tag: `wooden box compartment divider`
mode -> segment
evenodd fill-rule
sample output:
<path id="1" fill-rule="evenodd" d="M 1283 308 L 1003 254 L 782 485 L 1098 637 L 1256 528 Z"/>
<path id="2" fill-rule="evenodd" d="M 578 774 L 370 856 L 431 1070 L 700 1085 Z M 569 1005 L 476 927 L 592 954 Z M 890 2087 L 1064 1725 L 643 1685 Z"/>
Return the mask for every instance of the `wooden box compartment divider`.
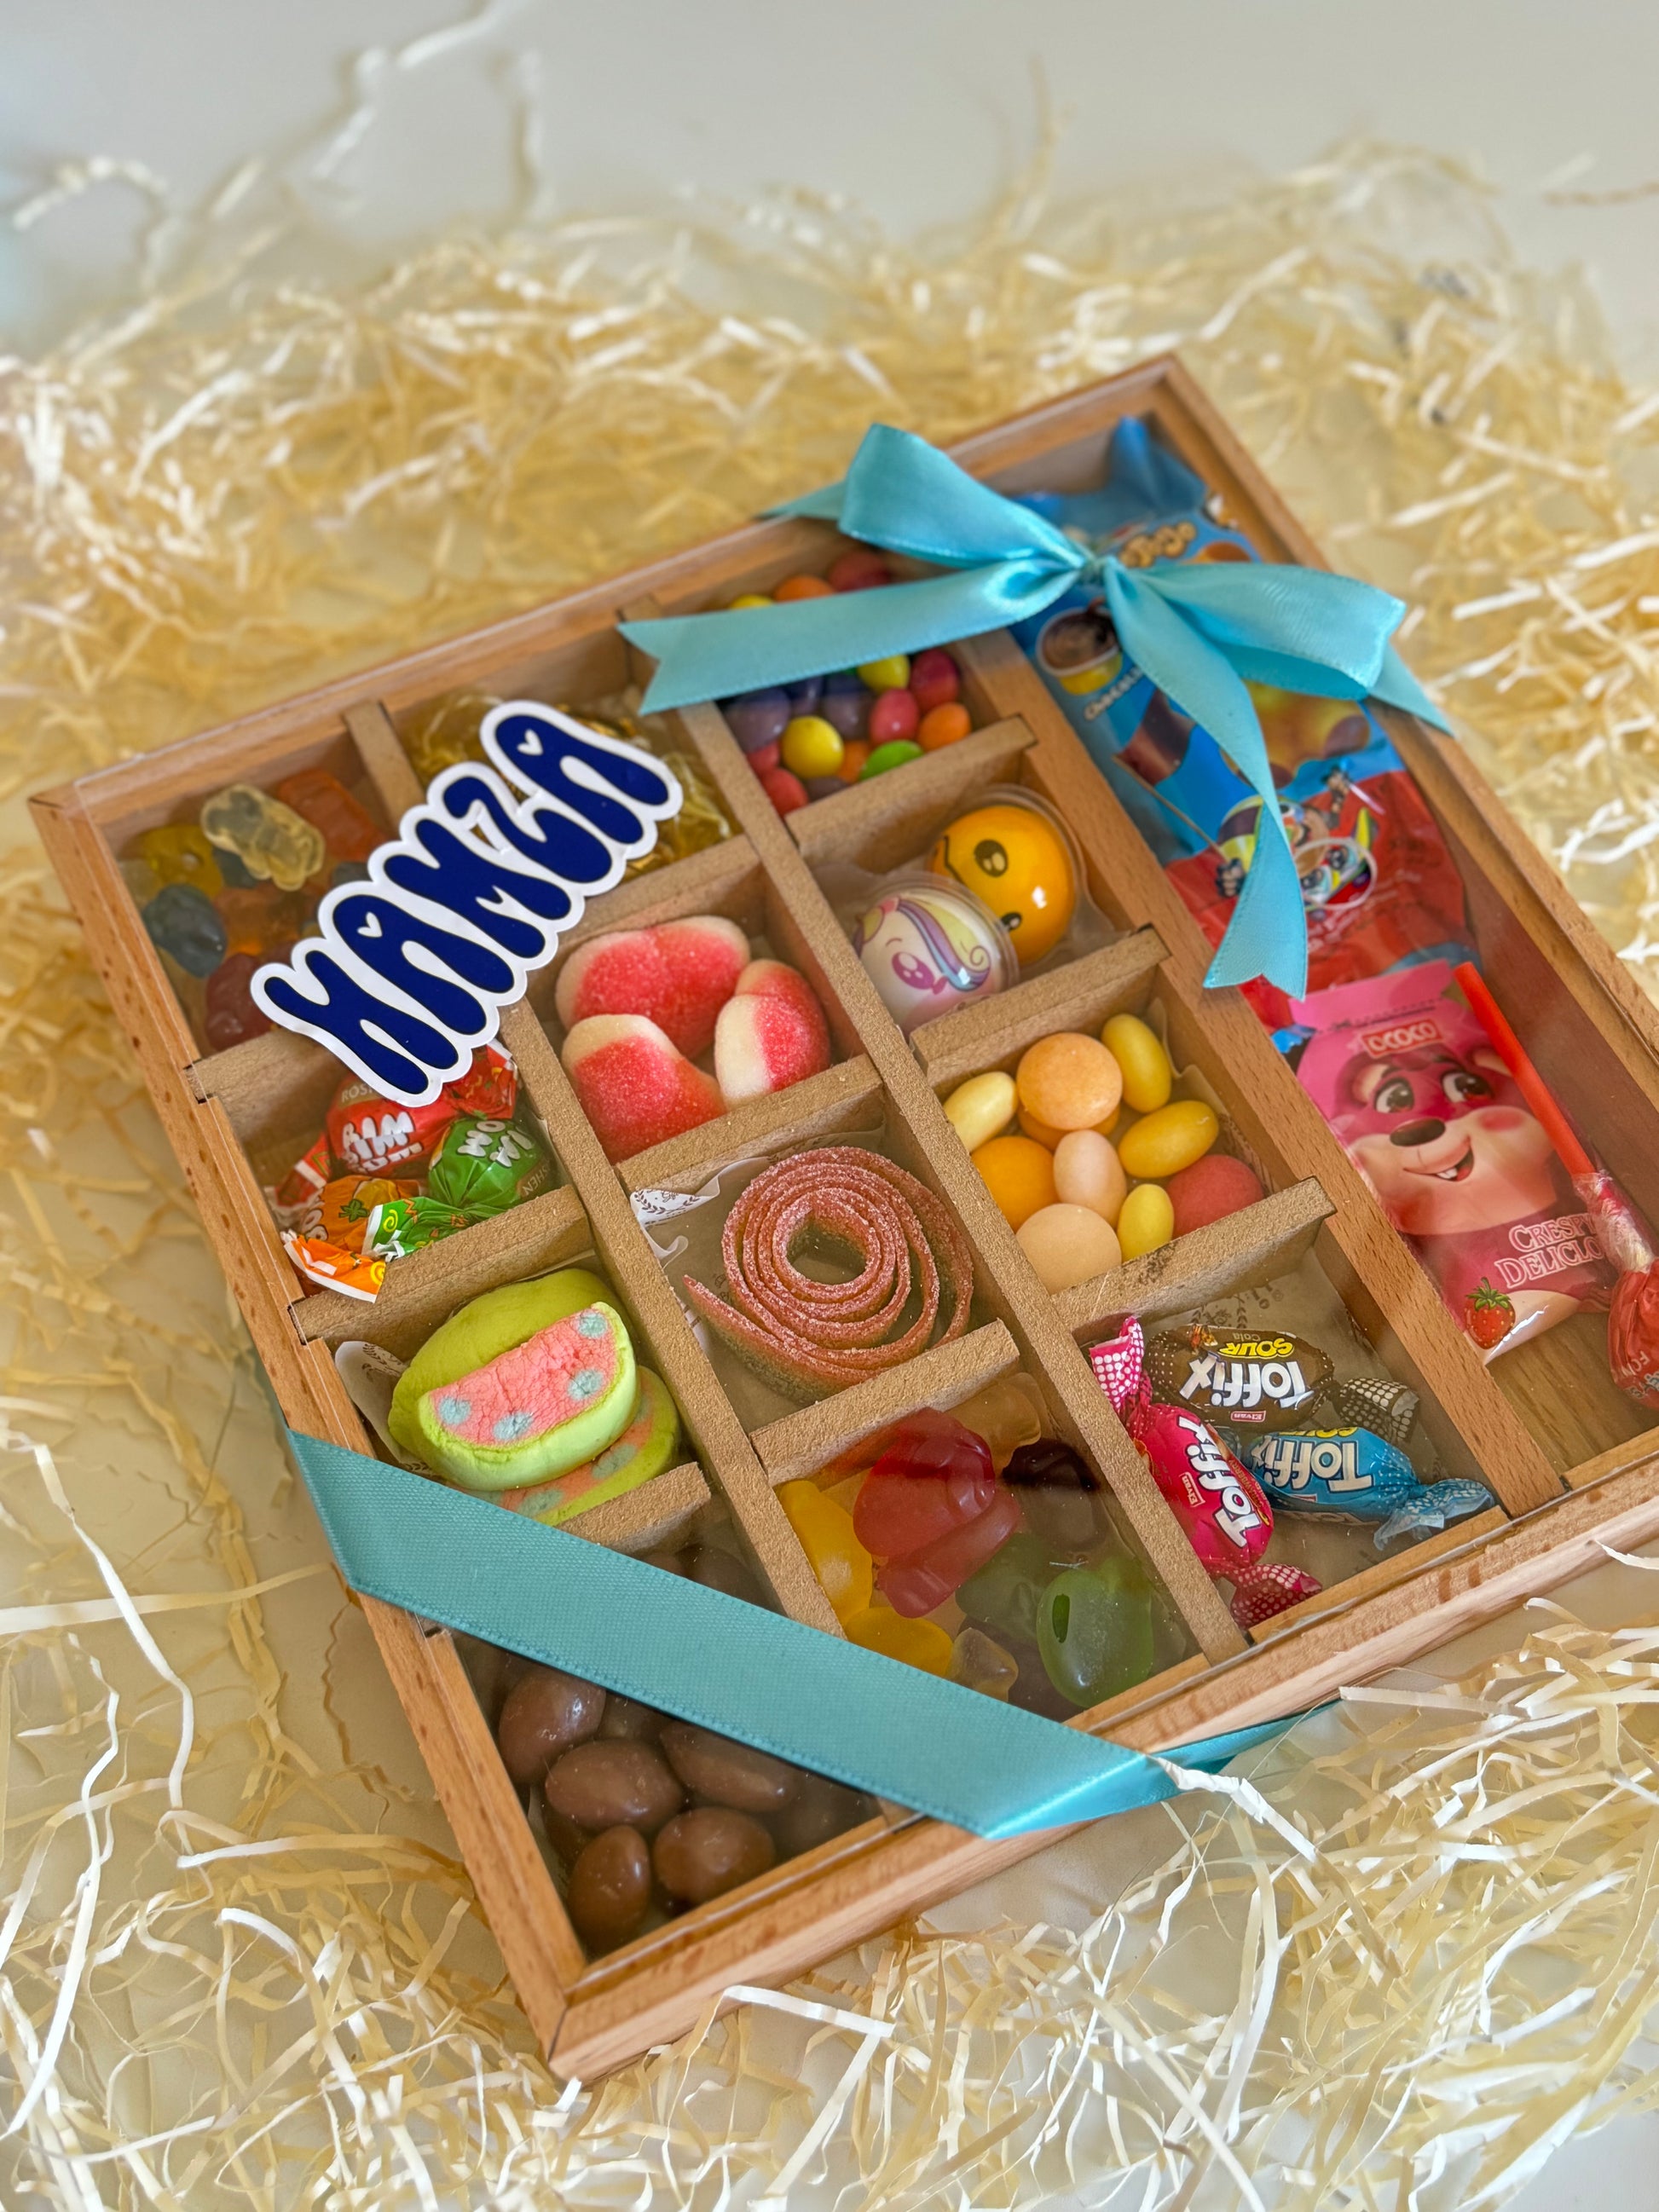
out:
<path id="1" fill-rule="evenodd" d="M 320 1046 L 278 1030 L 222 1053 L 204 1052 L 129 896 L 118 858 L 141 829 L 192 816 L 206 792 L 325 764 L 391 824 L 422 795 L 398 731 L 431 702 L 465 689 L 604 714 L 646 677 L 616 629 L 622 616 L 713 606 L 830 560 L 839 542 L 820 525 L 762 525 L 37 798 L 35 814 L 290 1425 L 362 1450 L 375 1449 L 333 1358 L 354 1338 L 407 1357 L 447 1315 L 483 1290 L 585 1259 L 612 1282 L 644 1351 L 678 1399 L 690 1451 L 680 1467 L 571 1524 L 578 1534 L 635 1553 L 720 1522 L 783 1610 L 831 1635 L 841 1632 L 774 1492 L 821 1470 L 908 1409 L 956 1404 L 1018 1367 L 1105 1484 L 1115 1523 L 1168 1594 L 1174 1655 L 1155 1676 L 1074 1723 L 1148 1750 L 1295 1710 L 1407 1656 L 1659 1529 L 1659 1430 L 1607 1377 L 1601 1319 L 1584 1315 L 1486 1367 L 1238 993 L 1202 990 L 1209 951 L 1179 897 L 1013 641 L 998 633 L 957 647 L 975 732 L 952 747 L 780 819 L 713 704 L 666 719 L 716 785 L 736 834 L 594 900 L 570 939 L 695 913 L 723 913 L 809 976 L 829 1016 L 834 1061 L 824 1073 L 613 1166 L 606 1158 L 559 1064 L 556 960 L 500 1025 L 558 1163 L 557 1185 L 523 1206 L 392 1264 L 372 1305 L 298 1282 L 259 1193 L 310 1141 L 341 1071 Z M 1085 1351 L 1127 1312 L 1158 1320 L 1294 1276 L 1344 1304 L 1388 1370 L 1416 1389 L 1444 1470 L 1484 1480 L 1498 1504 L 1436 1537 L 1362 1566 L 1248 1635 L 1234 1624 L 1091 1376 Z M 591 2075 L 684 2030 L 727 1984 L 781 1978 L 1039 1847 L 1048 1837 L 986 1842 L 896 1808 L 599 1959 L 586 1956 L 491 1736 L 489 1654 L 371 1600 L 364 1607 L 530 2019 L 560 2070 Z M 975 1305 L 968 1332 L 900 1370 L 752 1425 L 741 1416 L 635 1211 L 639 1192 L 699 1192 L 723 1165 L 848 1136 L 878 1142 L 956 1212 L 975 1254 Z M 1267 1194 L 1242 1212 L 1054 1298 L 1038 1284 L 939 1103 L 969 1073 L 1011 1065 L 1035 1036 L 1143 1011 L 1223 1113 L 1223 1144 L 1258 1167 Z M 1653 1011 L 1452 742 L 1393 715 L 1388 725 L 1459 861 L 1485 969 L 1559 1097 L 1641 1206 L 1659 1219 L 1659 1030 Z M 915 856 L 940 823 L 994 781 L 1022 784 L 1056 808 L 1078 843 L 1104 926 L 1089 949 L 905 1039 L 883 1008 L 822 888 L 838 869 L 885 872 Z M 1266 559 L 1320 558 L 1178 363 L 1166 358 L 985 431 L 952 450 L 1003 490 L 1077 488 L 1098 479 L 1107 433 L 1125 415 L 1142 415 L 1203 477 Z"/>

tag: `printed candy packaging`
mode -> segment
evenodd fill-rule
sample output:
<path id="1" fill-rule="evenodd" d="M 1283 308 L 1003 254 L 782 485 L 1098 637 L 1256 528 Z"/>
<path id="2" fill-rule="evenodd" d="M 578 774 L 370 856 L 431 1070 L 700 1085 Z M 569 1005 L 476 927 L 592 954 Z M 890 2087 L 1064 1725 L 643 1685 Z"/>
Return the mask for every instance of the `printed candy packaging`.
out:
<path id="1" fill-rule="evenodd" d="M 1489 1358 L 1541 1333 L 1583 1307 L 1605 1308 L 1615 1278 L 1546 1130 L 1528 1109 L 1474 1013 L 1452 991 L 1451 969 L 1437 961 L 1317 994 L 1291 1006 L 1307 1041 L 1293 1052 L 1300 1080 L 1439 1288 L 1443 1302 Z"/>

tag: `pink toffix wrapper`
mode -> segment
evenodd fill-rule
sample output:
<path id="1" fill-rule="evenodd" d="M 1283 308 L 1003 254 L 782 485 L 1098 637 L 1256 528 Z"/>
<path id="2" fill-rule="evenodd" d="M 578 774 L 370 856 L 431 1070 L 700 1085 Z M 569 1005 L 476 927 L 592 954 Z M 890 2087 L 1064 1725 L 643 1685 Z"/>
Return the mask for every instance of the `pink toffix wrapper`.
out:
<path id="1" fill-rule="evenodd" d="M 1118 1337 L 1092 1346 L 1089 1355 L 1093 1371 L 1128 1432 L 1146 1455 L 1158 1486 L 1206 1572 L 1232 1584 L 1231 1611 L 1242 1628 L 1251 1628 L 1322 1587 L 1316 1579 L 1294 1565 L 1261 1558 L 1273 1532 L 1272 1508 L 1258 1483 L 1208 1423 L 1188 1411 L 1153 1401 L 1145 1371 L 1145 1341 L 1139 1321 L 1131 1316 Z"/>

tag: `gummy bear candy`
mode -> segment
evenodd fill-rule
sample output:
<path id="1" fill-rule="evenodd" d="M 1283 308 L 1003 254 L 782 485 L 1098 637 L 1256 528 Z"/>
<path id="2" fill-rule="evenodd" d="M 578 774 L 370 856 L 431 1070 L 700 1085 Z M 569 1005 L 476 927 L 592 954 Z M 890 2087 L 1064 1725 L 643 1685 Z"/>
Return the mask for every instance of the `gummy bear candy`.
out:
<path id="1" fill-rule="evenodd" d="M 1006 1702 L 1018 1675 L 1018 1665 L 1011 1654 L 982 1631 L 970 1623 L 959 1632 L 953 1642 L 950 1680 Z"/>
<path id="2" fill-rule="evenodd" d="M 376 847 L 386 839 L 369 813 L 330 772 L 319 767 L 298 771 L 274 786 L 276 798 L 313 826 L 324 837 L 329 856 L 337 861 L 365 862 Z"/>
<path id="3" fill-rule="evenodd" d="M 167 884 L 143 908 L 142 919 L 156 948 L 170 955 L 189 973 L 198 977 L 208 977 L 225 957 L 226 938 L 225 927 L 213 904 L 202 890 L 184 883 Z"/>
<path id="4" fill-rule="evenodd" d="M 210 796 L 201 807 L 201 830 L 211 844 L 234 853 L 257 879 L 274 881 L 283 890 L 296 890 L 323 866 L 327 853 L 321 833 L 301 815 L 270 794 L 249 784 L 234 784 Z"/>
<path id="5" fill-rule="evenodd" d="M 217 856 L 207 837 L 194 824 L 165 824 L 143 832 L 135 842 L 134 854 L 149 865 L 160 884 L 186 884 L 211 896 L 220 890 L 222 879 Z"/>
<path id="6" fill-rule="evenodd" d="M 258 957 L 244 951 L 232 951 L 206 978 L 204 1028 L 207 1043 L 215 1051 L 223 1050 L 270 1030 L 273 1024 L 252 998 L 251 979 L 261 963 Z"/>
<path id="7" fill-rule="evenodd" d="M 295 939 L 299 932 L 299 918 L 295 909 L 298 902 L 269 882 L 249 888 L 226 888 L 218 892 L 213 901 L 225 926 L 228 952 L 268 957 L 273 946 Z"/>

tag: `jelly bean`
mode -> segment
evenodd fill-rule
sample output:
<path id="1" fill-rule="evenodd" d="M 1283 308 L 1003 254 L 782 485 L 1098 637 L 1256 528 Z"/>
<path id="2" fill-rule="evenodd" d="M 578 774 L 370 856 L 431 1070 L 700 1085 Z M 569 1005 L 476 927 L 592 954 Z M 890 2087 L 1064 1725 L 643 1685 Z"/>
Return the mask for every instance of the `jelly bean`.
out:
<path id="1" fill-rule="evenodd" d="M 860 780 L 869 757 L 871 749 L 867 743 L 860 738 L 851 738 L 845 744 L 842 767 L 839 772 L 840 781 L 847 786 Z"/>
<path id="2" fill-rule="evenodd" d="M 859 678 L 872 691 L 878 694 L 890 690 L 905 689 L 908 684 L 910 664 L 908 656 L 895 654 L 860 665 L 856 671 Z"/>
<path id="3" fill-rule="evenodd" d="M 927 1619 L 908 1619 L 886 1607 L 873 1607 L 846 1624 L 847 1638 L 856 1644 L 939 1676 L 948 1675 L 953 1653 L 952 1640 L 946 1630 Z"/>
<path id="4" fill-rule="evenodd" d="M 1041 1599 L 1050 1581 L 1070 1563 L 1053 1557 L 1048 1546 L 1036 1534 L 1023 1532 L 1013 1534 L 986 1565 L 959 1587 L 955 1600 L 964 1616 L 1002 1638 L 1030 1644 L 1036 1641 L 1037 1612 Z"/>
<path id="5" fill-rule="evenodd" d="M 769 1869 L 777 1857 L 772 1837 L 760 1822 L 746 1813 L 717 1807 L 700 1807 L 676 1816 L 664 1826 L 653 1845 L 652 1863 L 658 1881 L 671 1899 L 693 1906 L 726 1893 Z"/>
<path id="6" fill-rule="evenodd" d="M 755 1814 L 779 1809 L 794 1796 L 800 1777 L 799 1769 L 775 1756 L 691 1723 L 673 1720 L 662 1726 L 659 1740 L 663 1752 L 681 1782 L 697 1799 Z"/>
<path id="7" fill-rule="evenodd" d="M 943 647 L 932 647 L 915 655 L 911 661 L 908 684 L 924 716 L 939 708 L 955 702 L 960 692 L 960 672 L 951 653 Z"/>
<path id="8" fill-rule="evenodd" d="M 378 845 L 387 841 L 374 818 L 333 775 L 318 767 L 299 771 L 273 786 L 275 797 L 314 826 L 323 837 L 330 856 L 337 860 L 366 861 Z"/>
<path id="9" fill-rule="evenodd" d="M 1127 1192 L 1127 1178 L 1113 1144 L 1093 1128 L 1068 1132 L 1060 1138 L 1052 1158 L 1055 1194 L 1060 1201 L 1087 1206 L 1115 1227 Z"/>
<path id="10" fill-rule="evenodd" d="M 1169 1243 L 1174 1234 L 1174 1209 L 1167 1191 L 1158 1183 L 1143 1183 L 1129 1193 L 1123 1203 L 1116 1225 L 1122 1259 L 1127 1262 Z"/>
<path id="11" fill-rule="evenodd" d="M 826 688 L 818 702 L 817 712 L 845 740 L 863 740 L 866 738 L 872 696 L 861 684 L 854 690 L 832 690 Z"/>
<path id="12" fill-rule="evenodd" d="M 275 881 L 283 890 L 295 890 L 323 866 L 327 853 L 321 833 L 309 822 L 264 790 L 246 783 L 229 786 L 210 797 L 201 806 L 201 829 L 213 845 L 234 852 L 256 878 Z"/>
<path id="13" fill-rule="evenodd" d="M 1015 1074 L 1020 1103 L 1042 1121 L 1063 1132 L 1094 1127 L 1117 1107 L 1121 1095 L 1121 1075 L 1115 1059 L 1099 1041 L 1078 1032 L 1060 1032 L 1036 1041 L 1023 1054 Z"/>
<path id="14" fill-rule="evenodd" d="M 922 757 L 921 748 L 912 741 L 895 740 L 873 745 L 860 774 L 860 781 L 869 780 Z"/>
<path id="15" fill-rule="evenodd" d="M 1040 1392 L 1028 1376 L 1018 1372 L 999 1377 L 955 1407 L 955 1418 L 984 1441 L 995 1468 L 1000 1472 L 1022 1445 L 1036 1442 L 1042 1436 L 1044 1410 Z"/>
<path id="16" fill-rule="evenodd" d="M 915 734 L 924 750 L 939 750 L 958 742 L 969 735 L 971 729 L 971 720 L 967 709 L 958 702 L 951 702 L 935 707 L 922 715 Z"/>
<path id="17" fill-rule="evenodd" d="M 815 714 L 793 718 L 786 728 L 780 745 L 783 767 L 804 781 L 836 777 L 843 760 L 844 748 L 842 734 L 830 722 Z"/>
<path id="18" fill-rule="evenodd" d="M 827 571 L 827 580 L 836 592 L 842 592 L 883 586 L 892 581 L 891 570 L 880 555 L 867 548 L 856 547 L 838 556 Z"/>
<path id="19" fill-rule="evenodd" d="M 772 598 L 766 593 L 746 593 L 733 599 L 729 604 L 730 611 L 739 611 L 749 608 L 769 606 L 774 604 Z"/>
<path id="20" fill-rule="evenodd" d="M 1018 1115 L 1018 1128 L 1054 1152 L 1064 1136 L 1072 1133 L 1059 1129 L 1042 1121 L 1022 1105 Z M 1120 1106 L 1094 1126 L 1096 1133 L 1109 1139 L 1112 1138 L 1121 1117 Z"/>
<path id="21" fill-rule="evenodd" d="M 1167 1186 L 1174 1213 L 1175 1233 L 1179 1237 L 1211 1224 L 1261 1200 L 1264 1188 L 1255 1172 L 1243 1161 L 1227 1154 L 1212 1152 L 1191 1166 L 1176 1172 Z"/>
<path id="22" fill-rule="evenodd" d="M 1209 1151 L 1218 1133 L 1218 1120 L 1213 1109 L 1202 1100 L 1177 1100 L 1160 1108 L 1133 1125 L 1118 1142 L 1119 1157 L 1127 1175 L 1135 1179 L 1161 1179 L 1190 1166 Z"/>
<path id="23" fill-rule="evenodd" d="M 835 587 L 823 578 L 803 574 L 789 577 L 774 587 L 773 597 L 776 603 L 784 604 L 820 597 L 834 595 Z"/>
<path id="24" fill-rule="evenodd" d="M 1135 1562 L 1111 1557 L 1094 1569 L 1070 1568 L 1055 1577 L 1044 1592 L 1037 1613 L 1037 1641 L 1044 1668 L 1055 1688 L 1077 1707 L 1085 1707 L 1119 1694 L 1147 1678 L 1153 1669 L 1153 1644 L 1150 1584 Z"/>
<path id="25" fill-rule="evenodd" d="M 556 1668 L 537 1665 L 522 1674 L 507 1693 L 496 1728 L 498 1747 L 511 1779 L 521 1790 L 541 1782 L 554 1760 L 568 1750 L 597 1735 L 605 1710 L 606 1692 L 597 1686 Z"/>
<path id="26" fill-rule="evenodd" d="M 815 711 L 823 689 L 823 678 L 818 676 L 812 676 L 788 683 L 784 687 L 791 705 L 793 719 Z"/>
<path id="27" fill-rule="evenodd" d="M 880 690 L 871 707 L 868 720 L 868 732 L 872 743 L 878 746 L 896 741 L 910 741 L 917 738 L 921 718 L 914 696 L 907 689 L 891 688 Z"/>
<path id="28" fill-rule="evenodd" d="M 176 823 L 159 826 L 143 833 L 136 842 L 136 855 L 148 863 L 160 884 L 174 883 L 190 884 L 210 896 L 221 889 L 223 879 L 216 850 L 198 826 Z"/>
<path id="29" fill-rule="evenodd" d="M 1037 1211 L 1053 1206 L 1057 1197 L 1052 1155 L 1034 1139 L 1023 1135 L 996 1136 L 976 1148 L 970 1157 L 993 1200 L 1010 1226 L 1016 1231 Z"/>
<path id="30" fill-rule="evenodd" d="M 192 885 L 175 882 L 165 885 L 143 909 L 142 919 L 153 942 L 192 975 L 209 976 L 225 957 L 226 936 L 223 923 L 207 895 Z"/>
<path id="31" fill-rule="evenodd" d="M 1102 1030 L 1102 1039 L 1118 1063 L 1122 1074 L 1122 1096 L 1125 1103 L 1136 1113 L 1147 1114 L 1164 1105 L 1169 1101 L 1174 1074 L 1169 1054 L 1154 1031 L 1138 1017 L 1125 1013 L 1110 1017 Z"/>
<path id="32" fill-rule="evenodd" d="M 911 1618 L 932 1613 L 954 1594 L 963 1582 L 981 1567 L 1020 1525 L 1020 1503 L 1012 1492 L 999 1487 L 985 1510 L 933 1541 L 890 1559 L 876 1571 L 876 1587 L 898 1613 Z"/>
<path id="33" fill-rule="evenodd" d="M 605 1831 L 586 1844 L 571 1866 L 565 1903 L 579 1936 L 592 1952 L 608 1951 L 637 1934 L 647 1916 L 651 1903 L 652 1861 L 649 1847 L 636 1828 L 623 1825 Z"/>
<path id="34" fill-rule="evenodd" d="M 130 856 L 118 862 L 120 872 L 134 903 L 142 909 L 162 887 L 162 881 L 150 864 L 142 857 Z"/>
<path id="35" fill-rule="evenodd" d="M 775 741 L 763 747 L 757 748 L 746 756 L 751 768 L 757 778 L 763 779 L 768 773 L 781 766 L 781 744 Z"/>
<path id="36" fill-rule="evenodd" d="M 1012 1656 L 984 1632 L 971 1624 L 961 1630 L 953 1641 L 950 1680 L 1006 1702 L 1018 1674 L 1018 1667 Z"/>
<path id="37" fill-rule="evenodd" d="M 758 779 L 779 815 L 786 815 L 808 805 L 808 795 L 799 779 L 785 768 L 779 766 L 767 771 Z"/>
<path id="38" fill-rule="evenodd" d="M 782 688 L 775 686 L 743 694 L 722 702 L 721 709 L 730 731 L 744 751 L 751 756 L 764 747 L 779 742 L 792 716 L 792 707 L 787 694 Z"/>
<path id="39" fill-rule="evenodd" d="M 215 1051 L 223 1050 L 267 1031 L 273 1026 L 270 1018 L 253 1000 L 251 989 L 252 978 L 263 963 L 259 956 L 233 951 L 207 976 L 204 994 L 204 1030 L 207 1043 Z"/>
<path id="40" fill-rule="evenodd" d="M 227 888 L 217 893 L 213 902 L 225 927 L 228 953 L 264 955 L 270 945 L 295 936 L 296 916 L 289 895 L 269 883 L 246 889 Z"/>
<path id="41" fill-rule="evenodd" d="M 804 787 L 807 793 L 809 803 L 830 797 L 837 796 L 846 787 L 839 774 L 834 775 L 815 776 L 804 779 Z"/>
<path id="42" fill-rule="evenodd" d="M 1017 1240 L 1045 1288 L 1054 1295 L 1114 1270 L 1121 1261 L 1119 1241 L 1112 1226 L 1091 1209 L 1079 1205 L 1054 1203 L 1029 1216 L 1017 1232 Z"/>
<path id="43" fill-rule="evenodd" d="M 872 1565 L 870 1553 L 858 1538 L 851 1514 L 809 1480 L 782 1484 L 775 1493 L 805 1553 L 817 1578 L 842 1624 L 870 1606 L 872 1591 Z"/>
<path id="44" fill-rule="evenodd" d="M 945 1115 L 970 1153 L 1005 1130 L 1013 1118 L 1018 1097 L 1012 1077 L 999 1070 L 971 1078 L 956 1088 L 944 1103 Z"/>
<path id="45" fill-rule="evenodd" d="M 543 1790 L 549 1809 L 583 1830 L 597 1832 L 619 1825 L 632 1826 L 648 1836 L 684 1804 L 683 1787 L 659 1750 L 643 1741 L 589 1740 L 563 1752 L 548 1770 Z"/>
<path id="46" fill-rule="evenodd" d="M 859 1492 L 852 1516 L 858 1540 L 876 1559 L 889 1559 L 911 1553 L 985 1513 L 996 1494 L 996 1477 L 986 1443 L 951 1415 L 925 1408 L 895 1425 Z"/>

